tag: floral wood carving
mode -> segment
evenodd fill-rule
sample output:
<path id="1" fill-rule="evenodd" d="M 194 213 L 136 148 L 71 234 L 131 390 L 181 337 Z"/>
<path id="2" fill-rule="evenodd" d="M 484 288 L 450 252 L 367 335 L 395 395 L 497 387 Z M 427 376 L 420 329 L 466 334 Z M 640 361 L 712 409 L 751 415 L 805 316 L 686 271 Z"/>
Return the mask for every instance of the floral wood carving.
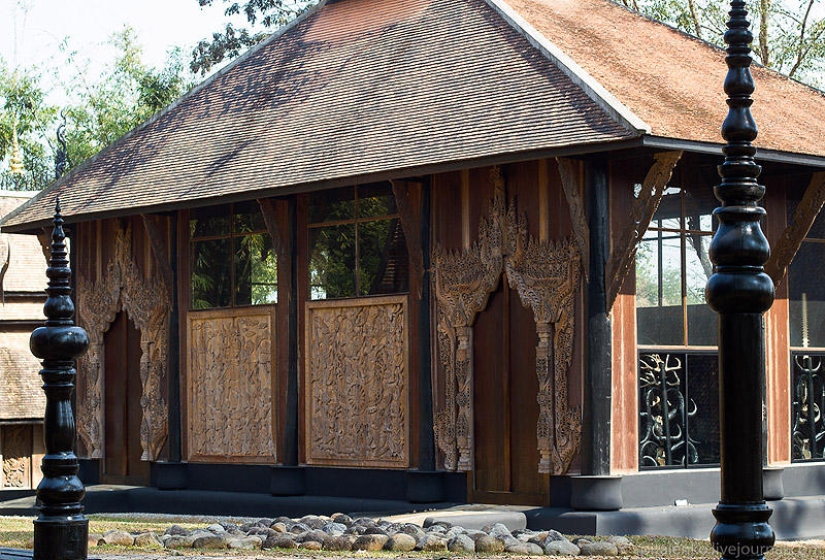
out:
<path id="1" fill-rule="evenodd" d="M 272 335 L 274 322 L 269 308 L 259 308 L 239 316 L 235 310 L 228 312 L 224 310 L 189 313 L 189 398 L 188 419 L 189 433 L 188 444 L 190 460 L 219 459 L 240 459 L 251 462 L 276 462 L 276 445 L 272 409 Z"/>
<path id="2" fill-rule="evenodd" d="M 312 302 L 307 305 L 306 347 L 306 356 L 307 464 L 328 464 L 364 467 L 390 467 L 405 468 L 409 466 L 408 351 L 407 299 L 405 295 L 344 301 Z"/>
<path id="3" fill-rule="evenodd" d="M 7 426 L 3 428 L 2 446 L 2 488 L 31 488 L 31 474 L 32 462 L 31 453 L 32 431 L 30 426 Z"/>
<path id="4" fill-rule="evenodd" d="M 573 230 L 573 236 L 581 255 L 581 263 L 589 263 L 589 228 L 585 214 L 584 203 L 579 187 L 579 176 L 576 170 L 577 165 L 573 160 L 566 158 L 556 158 L 562 185 L 569 208 Z M 589 281 L 586 265 L 583 269 L 585 281 Z"/>
<path id="5" fill-rule="evenodd" d="M 445 251 L 438 243 L 434 247 L 432 260 L 437 310 L 437 350 L 445 381 L 445 403 L 436 415 L 434 428 L 438 447 L 444 454 L 444 467 L 448 470 L 470 471 L 473 467 L 472 325 L 476 315 L 486 307 L 489 296 L 496 288 L 502 273 L 506 273 L 510 284 L 516 288 L 524 305 L 533 310 L 539 336 L 536 367 L 539 384 L 538 400 L 540 411 L 537 427 L 538 445 L 541 456 L 539 471 L 563 474 L 567 470 L 580 442 L 580 410 L 568 407 L 567 373 L 572 359 L 574 324 L 573 310 L 581 272 L 581 255 L 573 241 L 541 242 L 528 235 L 526 216 L 517 214 L 515 202 L 506 206 L 500 168 L 493 167 L 492 178 L 496 188 L 487 219 L 480 223 L 478 241 L 465 251 L 457 252 Z"/>
<path id="6" fill-rule="evenodd" d="M 114 255 L 107 265 L 105 273 L 97 282 L 78 280 L 78 315 L 81 325 L 87 330 L 90 340 L 89 352 L 77 362 L 85 390 L 78 393 L 78 434 L 86 447 L 89 458 L 103 458 L 102 428 L 103 424 L 102 396 L 103 392 L 104 335 L 121 309 L 126 311 L 140 332 L 141 359 L 140 364 L 142 419 L 140 429 L 142 452 L 141 460 L 157 460 L 168 434 L 168 409 L 160 390 L 166 378 L 168 356 L 169 316 L 171 309 L 171 290 L 162 274 L 150 280 L 145 279 L 134 262 L 131 251 L 131 227 L 118 230 L 114 245 Z M 164 263 L 156 265 L 162 271 Z"/>

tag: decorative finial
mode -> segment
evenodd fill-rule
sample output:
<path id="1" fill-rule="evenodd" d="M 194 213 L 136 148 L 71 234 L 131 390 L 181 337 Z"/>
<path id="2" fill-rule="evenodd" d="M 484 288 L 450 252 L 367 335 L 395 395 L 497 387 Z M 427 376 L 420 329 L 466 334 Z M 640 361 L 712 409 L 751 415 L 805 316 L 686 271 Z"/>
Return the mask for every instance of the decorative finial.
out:
<path id="1" fill-rule="evenodd" d="M 58 143 L 60 145 L 55 156 L 55 169 L 56 179 L 59 179 L 63 174 L 67 165 L 67 144 L 65 135 L 65 131 L 67 124 L 67 119 L 66 110 L 64 109 L 61 114 L 63 121 L 59 126 L 56 134 Z"/>

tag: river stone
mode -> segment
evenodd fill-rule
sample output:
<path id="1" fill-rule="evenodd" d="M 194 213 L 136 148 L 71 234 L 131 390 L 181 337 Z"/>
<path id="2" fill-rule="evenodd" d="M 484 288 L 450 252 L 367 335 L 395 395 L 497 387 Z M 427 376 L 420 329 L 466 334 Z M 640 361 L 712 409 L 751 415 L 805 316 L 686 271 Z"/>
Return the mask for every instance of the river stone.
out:
<path id="1" fill-rule="evenodd" d="M 180 526 L 175 524 L 166 529 L 164 533 L 166 535 L 175 535 L 179 536 L 188 535 L 189 531 Z"/>
<path id="2" fill-rule="evenodd" d="M 488 535 L 484 535 L 475 540 L 475 549 L 477 554 L 499 554 L 505 551 L 503 542 L 498 539 Z"/>
<path id="3" fill-rule="evenodd" d="M 476 549 L 475 544 L 472 538 L 465 534 L 457 534 L 448 541 L 448 549 L 450 552 L 462 554 L 474 554 Z"/>
<path id="4" fill-rule="evenodd" d="M 228 540 L 228 548 L 242 550 L 260 550 L 263 544 L 262 540 L 256 536 L 246 536 L 248 537 L 232 538 Z"/>
<path id="5" fill-rule="evenodd" d="M 380 534 L 365 534 L 358 537 L 352 545 L 352 551 L 358 551 L 360 550 L 372 552 L 382 550 L 389 539 L 388 535 Z"/>
<path id="6" fill-rule="evenodd" d="M 418 539 L 415 550 L 418 550 L 428 552 L 439 552 L 447 550 L 447 540 L 438 534 L 428 533 Z"/>
<path id="7" fill-rule="evenodd" d="M 263 548 L 269 549 L 273 548 L 292 549 L 297 548 L 298 544 L 295 540 L 283 534 L 279 534 L 278 536 L 270 536 L 263 542 Z"/>
<path id="8" fill-rule="evenodd" d="M 299 549 L 318 551 L 323 549 L 323 544 L 317 541 L 308 540 L 310 541 L 301 542 L 298 546 Z"/>
<path id="9" fill-rule="evenodd" d="M 270 528 L 271 529 L 279 533 L 287 533 L 288 531 L 286 524 L 282 522 L 276 522 L 271 525 Z"/>
<path id="10" fill-rule="evenodd" d="M 214 533 L 222 533 L 227 531 L 227 530 L 223 525 L 219 524 L 212 524 L 207 527 L 206 530 L 211 532 Z"/>
<path id="11" fill-rule="evenodd" d="M 365 529 L 364 535 L 382 535 L 389 536 L 387 531 L 384 529 L 380 527 L 376 526 L 377 527 L 369 527 Z"/>
<path id="12" fill-rule="evenodd" d="M 413 536 L 403 532 L 399 532 L 391 536 L 390 536 L 385 546 L 385 549 L 394 552 L 409 552 L 415 549 L 417 540 Z"/>
<path id="13" fill-rule="evenodd" d="M 544 554 L 551 556 L 577 556 L 581 553 L 579 547 L 575 544 L 566 539 L 561 540 L 546 540 L 544 547 Z"/>
<path id="14" fill-rule="evenodd" d="M 307 542 L 312 541 L 323 543 L 328 536 L 328 534 L 319 529 L 317 530 L 312 530 L 301 534 L 294 537 L 294 540 L 299 543 Z"/>
<path id="15" fill-rule="evenodd" d="M 489 525 L 483 529 L 487 533 L 492 537 L 493 537 L 506 542 L 506 538 L 514 538 L 512 534 L 509 530 L 504 524 L 500 523 L 494 523 L 496 524 Z"/>
<path id="16" fill-rule="evenodd" d="M 102 538 L 98 541 L 98 545 L 130 546 L 133 546 L 135 539 L 130 533 L 123 531 L 111 530 L 103 533 Z"/>
<path id="17" fill-rule="evenodd" d="M 192 548 L 195 539 L 196 538 L 190 535 L 171 535 L 168 539 L 164 544 L 165 548 L 173 550 L 177 549 Z"/>
<path id="18" fill-rule="evenodd" d="M 305 524 L 298 522 L 291 526 L 287 525 L 289 533 L 300 534 L 305 533 L 311 530 L 311 528 Z"/>
<path id="19" fill-rule="evenodd" d="M 606 539 L 616 545 L 618 550 L 619 554 L 623 556 L 629 555 L 634 551 L 634 546 L 628 538 L 624 536 L 612 536 Z"/>
<path id="20" fill-rule="evenodd" d="M 333 522 L 342 524 L 346 526 L 350 526 L 353 522 L 353 519 L 348 515 L 342 513 L 333 514 L 331 518 Z"/>
<path id="21" fill-rule="evenodd" d="M 134 546 L 144 548 L 162 548 L 163 544 L 157 534 L 153 532 L 145 532 L 137 535 L 134 539 Z"/>
<path id="22" fill-rule="evenodd" d="M 509 545 L 505 549 L 506 552 L 519 555 L 525 555 L 530 556 L 543 555 L 543 549 L 535 544 L 529 543 L 525 543 L 517 539 L 515 539 L 516 544 Z"/>
<path id="23" fill-rule="evenodd" d="M 226 549 L 228 545 L 226 535 L 203 535 L 205 536 L 200 536 L 195 539 L 192 545 L 193 548 L 204 549 Z"/>
<path id="24" fill-rule="evenodd" d="M 346 531 L 347 527 L 345 524 L 336 522 L 328 522 L 320 529 L 329 535 L 341 535 Z"/>
<path id="25" fill-rule="evenodd" d="M 619 556 L 618 547 L 613 543 L 606 541 L 584 542 L 584 540 L 580 540 L 578 544 L 581 556 Z"/>
<path id="26" fill-rule="evenodd" d="M 316 515 L 307 515 L 300 519 L 299 522 L 302 523 L 312 529 L 320 529 L 330 521 L 328 520 Z"/>
<path id="27" fill-rule="evenodd" d="M 351 551 L 356 538 L 354 535 L 337 535 L 327 537 L 324 542 L 324 549 L 331 551 Z"/>

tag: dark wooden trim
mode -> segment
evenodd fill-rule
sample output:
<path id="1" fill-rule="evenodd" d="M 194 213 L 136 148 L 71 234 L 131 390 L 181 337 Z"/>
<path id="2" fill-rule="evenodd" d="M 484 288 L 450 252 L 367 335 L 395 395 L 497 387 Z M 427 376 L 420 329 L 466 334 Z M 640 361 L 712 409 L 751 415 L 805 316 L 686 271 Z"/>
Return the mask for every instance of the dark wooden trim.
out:
<path id="1" fill-rule="evenodd" d="M 631 266 L 635 257 L 639 242 L 647 229 L 657 210 L 666 189 L 674 168 L 682 155 L 682 151 L 662 152 L 655 155 L 655 162 L 651 167 L 643 181 L 641 190 L 634 204 L 625 229 L 619 239 L 614 245 L 609 261 L 606 266 L 605 281 L 608 310 L 612 307 Z"/>
<path id="2" fill-rule="evenodd" d="M 431 471 L 435 469 L 435 449 L 433 415 L 433 400 L 431 350 L 431 330 L 430 255 L 431 233 L 431 181 L 425 180 L 421 187 L 421 208 L 419 220 L 420 249 L 421 253 L 421 296 L 418 302 L 418 381 L 418 409 L 419 415 L 418 430 L 418 469 L 424 471 Z"/>
<path id="3" fill-rule="evenodd" d="M 612 339 L 605 280 L 605 266 L 609 251 L 610 236 L 609 219 L 609 176 L 607 163 L 601 158 L 593 158 L 585 164 L 585 181 L 588 206 L 590 237 L 590 281 L 587 288 L 587 363 L 584 379 L 582 446 L 582 472 L 587 475 L 606 475 L 610 473 L 611 402 L 612 396 Z"/>
<path id="4" fill-rule="evenodd" d="M 819 172 L 813 174 L 810 182 L 806 189 L 802 199 L 796 209 L 792 221 L 785 229 L 772 249 L 771 255 L 764 268 L 765 272 L 771 277 L 775 286 L 783 282 L 786 276 L 788 267 L 792 261 L 825 203 L 825 172 Z"/>
<path id="5" fill-rule="evenodd" d="M 288 198 L 288 219 L 290 235 L 288 252 L 290 268 L 289 273 L 289 285 L 287 307 L 288 367 L 286 385 L 286 418 L 284 426 L 284 440 L 282 460 L 283 465 L 293 466 L 298 465 L 300 458 L 300 429 L 299 416 L 300 412 L 299 397 L 299 331 L 300 327 L 299 316 L 299 302 L 302 292 L 299 271 L 305 270 L 300 266 L 299 253 L 300 247 L 307 244 L 299 244 L 298 223 L 298 202 L 295 196 Z"/>
<path id="6" fill-rule="evenodd" d="M 171 283 L 170 283 L 172 306 L 169 319 L 168 392 L 168 436 L 169 460 L 175 462 L 180 461 L 182 456 L 181 439 L 180 392 L 181 366 L 180 357 L 181 346 L 179 337 L 174 334 L 180 331 L 180 302 L 178 296 L 179 288 L 178 284 L 179 280 L 178 245 L 177 241 L 178 225 L 178 215 L 172 215 L 170 219 L 170 230 L 172 237 L 170 246 L 170 263 Z"/>

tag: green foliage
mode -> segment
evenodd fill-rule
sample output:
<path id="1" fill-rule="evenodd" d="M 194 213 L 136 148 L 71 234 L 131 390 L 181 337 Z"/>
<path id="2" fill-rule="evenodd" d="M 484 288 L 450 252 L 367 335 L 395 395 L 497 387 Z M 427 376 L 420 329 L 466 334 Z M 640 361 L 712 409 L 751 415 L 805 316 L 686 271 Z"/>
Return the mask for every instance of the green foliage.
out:
<path id="1" fill-rule="evenodd" d="M 817 87 L 825 86 L 825 3 L 821 0 L 758 0 L 750 4 L 752 28 L 754 35 L 753 51 L 757 61 L 789 76 Z M 729 0 L 620 0 L 625 6 L 724 48 L 723 36 L 728 18 Z"/>
<path id="2" fill-rule="evenodd" d="M 194 73 L 206 74 L 216 65 L 226 60 L 232 60 L 248 48 L 260 42 L 268 36 L 270 29 L 279 27 L 287 23 L 311 6 L 317 3 L 317 0 L 248 0 L 243 4 L 230 0 L 222 0 L 227 6 L 224 13 L 228 17 L 243 14 L 250 26 L 261 25 L 264 29 L 256 32 L 246 28 L 239 28 L 229 21 L 223 29 L 213 33 L 211 40 L 201 40 L 192 51 L 192 58 L 189 69 Z M 201 7 L 214 5 L 214 0 L 198 0 Z"/>

